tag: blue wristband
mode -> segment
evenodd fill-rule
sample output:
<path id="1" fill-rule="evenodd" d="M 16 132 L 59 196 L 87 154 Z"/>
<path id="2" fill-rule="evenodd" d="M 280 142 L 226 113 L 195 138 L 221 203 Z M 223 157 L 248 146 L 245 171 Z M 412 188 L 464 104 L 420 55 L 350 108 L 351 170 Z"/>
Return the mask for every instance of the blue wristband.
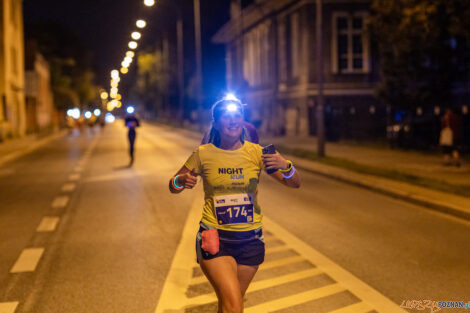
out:
<path id="1" fill-rule="evenodd" d="M 288 175 L 284 175 L 284 173 L 282 173 L 282 176 L 286 179 L 290 179 L 295 173 L 295 168 L 296 167 L 292 166 L 292 170 L 290 174 Z"/>
<path id="2" fill-rule="evenodd" d="M 183 189 L 184 187 L 185 186 L 180 186 L 177 184 L 177 180 L 179 176 L 180 175 L 176 175 L 173 181 L 173 185 L 175 188 L 176 189 Z"/>

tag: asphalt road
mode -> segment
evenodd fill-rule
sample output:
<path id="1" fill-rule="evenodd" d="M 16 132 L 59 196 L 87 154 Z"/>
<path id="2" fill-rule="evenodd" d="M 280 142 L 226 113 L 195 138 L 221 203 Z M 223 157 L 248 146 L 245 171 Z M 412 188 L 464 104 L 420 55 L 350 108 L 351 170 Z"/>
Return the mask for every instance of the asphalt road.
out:
<path id="1" fill-rule="evenodd" d="M 119 122 L 104 129 L 70 134 L 0 167 L 0 313 L 93 312 L 99 313 L 124 312 L 154 313 L 184 229 L 185 221 L 199 191 L 186 191 L 178 195 L 168 193 L 168 179 L 179 169 L 196 145 L 200 136 L 189 132 L 160 126 L 146 125 L 138 130 L 134 167 L 128 168 L 127 146 L 125 128 Z M 302 186 L 299 190 L 288 189 L 263 174 L 259 194 L 263 212 L 272 221 L 280 225 L 291 234 L 398 305 L 404 300 L 470 301 L 470 223 L 343 183 L 302 172 Z M 269 293 L 255 292 L 247 297 L 247 305 L 258 305 L 277 292 L 281 298 L 285 292 L 280 282 L 272 286 Z M 303 292 L 304 285 L 327 284 L 329 277 L 322 277 L 324 283 L 305 277 L 291 283 L 290 292 Z M 311 301 L 275 312 L 320 312 L 317 302 Z M 295 263 L 278 272 L 259 272 L 259 279 L 272 279 L 291 271 L 299 264 Z M 197 288 L 188 287 L 188 294 L 201 295 L 211 290 L 202 282 Z M 442 312 L 465 312 L 461 309 L 442 309 Z M 44 218 L 49 216 L 50 231 Z M 37 231 L 40 224 L 47 230 Z M 36 260 L 27 253 L 39 255 Z M 347 301 L 332 298 L 332 302 Z"/>

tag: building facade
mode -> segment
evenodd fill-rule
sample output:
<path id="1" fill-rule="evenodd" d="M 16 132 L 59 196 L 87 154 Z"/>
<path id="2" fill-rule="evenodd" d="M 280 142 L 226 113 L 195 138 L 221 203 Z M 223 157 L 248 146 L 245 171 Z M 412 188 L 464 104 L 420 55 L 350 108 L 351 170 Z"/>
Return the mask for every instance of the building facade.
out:
<path id="1" fill-rule="evenodd" d="M 316 0 L 256 0 L 241 10 L 234 0 L 231 7 L 231 20 L 220 29 L 213 38 L 214 42 L 226 44 L 227 80 L 229 88 L 242 93 L 248 105 L 249 119 L 260 127 L 261 131 L 277 135 L 313 135 L 316 131 L 315 107 L 317 99 L 317 82 L 315 53 L 316 47 L 315 29 L 316 31 Z M 342 138 L 362 139 L 381 131 L 385 137 L 386 114 L 385 108 L 380 106 L 374 96 L 374 87 L 379 79 L 378 64 L 374 47 L 367 29 L 367 20 L 370 10 L 370 0 L 323 0 L 322 44 L 326 135 L 331 140 Z"/>
<path id="2" fill-rule="evenodd" d="M 25 76 L 25 90 L 26 122 L 26 130 L 28 133 L 39 132 L 52 129 L 58 126 L 57 111 L 54 106 L 52 88 L 51 90 L 50 71 L 49 64 L 39 52 L 34 42 L 28 42 L 26 45 L 26 50 L 25 67 L 26 71 Z"/>
<path id="3" fill-rule="evenodd" d="M 20 136 L 24 135 L 26 131 L 25 97 L 24 92 L 24 40 L 23 27 L 22 0 L 2 0 L 0 6 L 0 140 L 7 137 Z"/>

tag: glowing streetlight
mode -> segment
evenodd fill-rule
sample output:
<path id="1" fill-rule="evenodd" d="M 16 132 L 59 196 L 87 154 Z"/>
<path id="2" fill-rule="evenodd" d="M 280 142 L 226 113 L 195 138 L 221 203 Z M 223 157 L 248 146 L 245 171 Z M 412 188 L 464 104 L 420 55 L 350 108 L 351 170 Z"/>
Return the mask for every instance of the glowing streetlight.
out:
<path id="1" fill-rule="evenodd" d="M 124 58 L 124 62 L 129 63 L 129 64 L 132 63 L 132 59 L 133 61 L 132 57 L 125 56 L 127 57 Z"/>
<path id="2" fill-rule="evenodd" d="M 106 100 L 108 97 L 108 93 L 106 91 L 102 91 L 104 92 L 101 92 L 100 96 L 102 100 Z"/>
<path id="3" fill-rule="evenodd" d="M 139 40 L 141 37 L 141 33 L 137 32 L 133 32 L 131 35 L 132 39 L 137 40 Z"/>
<path id="4" fill-rule="evenodd" d="M 105 116 L 105 121 L 108 123 L 113 123 L 115 121 L 115 117 L 110 113 L 107 113 Z M 108 108 L 108 111 L 110 111 L 113 109 L 109 110 Z"/>
<path id="5" fill-rule="evenodd" d="M 135 112 L 135 108 L 133 106 L 129 106 L 126 108 L 126 112 L 129 114 L 133 114 Z"/>
<path id="6" fill-rule="evenodd" d="M 134 41 L 130 41 L 128 45 L 129 48 L 134 50 L 135 49 L 137 48 L 137 43 Z"/>
<path id="7" fill-rule="evenodd" d="M 111 87 L 110 94 L 112 95 L 116 95 L 118 92 L 118 88 L 117 87 L 113 87 L 112 89 Z"/>
<path id="8" fill-rule="evenodd" d="M 128 68 L 130 64 L 128 62 L 124 61 L 121 63 L 121 66 L 124 68 Z"/>
<path id="9" fill-rule="evenodd" d="M 145 28 L 147 23 L 145 22 L 147 21 L 141 20 L 137 20 L 136 25 L 138 28 Z"/>
<path id="10" fill-rule="evenodd" d="M 99 116 L 101 115 L 101 110 L 99 109 L 95 109 L 93 112 L 94 115 L 98 117 Z"/>
<path id="11" fill-rule="evenodd" d="M 111 72 L 111 76 L 114 80 L 115 79 L 119 77 L 119 73 L 118 70 L 112 70 Z"/>
<path id="12" fill-rule="evenodd" d="M 128 57 L 133 58 L 135 54 L 133 51 L 127 51 L 126 53 L 126 57 Z"/>
<path id="13" fill-rule="evenodd" d="M 110 85 L 112 86 L 110 87 L 117 88 L 118 87 L 118 83 L 114 81 L 112 81 Z"/>
<path id="14" fill-rule="evenodd" d="M 144 0 L 144 5 L 150 7 L 154 5 L 155 4 L 155 0 Z"/>
<path id="15" fill-rule="evenodd" d="M 84 115 L 86 119 L 90 119 L 92 115 L 93 114 L 89 111 L 86 111 Z"/>
<path id="16" fill-rule="evenodd" d="M 123 98 L 122 97 L 121 94 L 117 94 L 115 99 L 119 101 Z"/>
<path id="17" fill-rule="evenodd" d="M 122 67 L 120 70 L 121 73 L 123 74 L 127 74 L 129 70 L 128 69 L 127 67 Z"/>

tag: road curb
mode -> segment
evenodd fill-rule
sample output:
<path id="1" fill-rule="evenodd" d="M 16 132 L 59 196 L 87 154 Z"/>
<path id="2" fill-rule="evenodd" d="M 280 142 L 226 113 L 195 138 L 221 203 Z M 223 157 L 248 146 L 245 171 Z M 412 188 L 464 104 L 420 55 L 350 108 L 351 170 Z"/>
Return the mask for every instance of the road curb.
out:
<path id="1" fill-rule="evenodd" d="M 343 173 L 341 174 L 335 173 L 327 170 L 328 166 L 309 160 L 301 160 L 293 156 L 289 156 L 290 159 L 296 160 L 296 167 L 304 171 L 312 173 L 353 185 L 399 199 L 431 209 L 458 217 L 470 221 L 470 210 L 466 210 L 463 208 L 457 207 L 452 204 L 427 198 L 423 195 L 399 189 L 386 188 L 377 182 L 382 181 L 393 181 L 388 179 L 375 177 L 371 175 L 361 174 L 359 175 L 371 177 L 369 181 L 355 178 L 350 174 L 354 173 L 356 176 L 357 173 L 335 167 L 335 171 Z M 315 168 L 306 164 L 308 162 L 314 163 L 321 167 Z M 400 183 L 401 185 L 406 186 L 406 183 Z"/>
<path id="2" fill-rule="evenodd" d="M 67 134 L 67 130 L 61 130 L 57 132 L 48 136 L 42 138 L 38 140 L 32 144 L 28 146 L 20 148 L 19 149 L 9 153 L 7 155 L 0 157 L 0 166 L 2 166 L 6 163 L 16 159 L 33 151 L 48 143 L 53 140 L 57 139 Z"/>

